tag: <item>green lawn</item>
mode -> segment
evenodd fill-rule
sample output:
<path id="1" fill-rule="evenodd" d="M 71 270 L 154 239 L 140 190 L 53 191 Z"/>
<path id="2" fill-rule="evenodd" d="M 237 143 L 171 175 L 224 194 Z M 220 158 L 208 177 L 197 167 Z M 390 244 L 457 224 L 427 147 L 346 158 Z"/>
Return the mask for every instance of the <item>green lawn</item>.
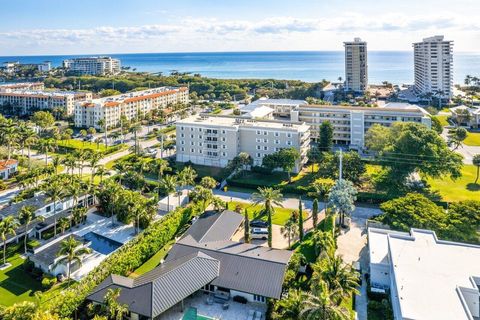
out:
<path id="1" fill-rule="evenodd" d="M 430 185 L 432 191 L 438 191 L 444 200 L 450 202 L 455 201 L 472 200 L 477 199 L 480 195 L 480 184 L 474 184 L 477 168 L 473 165 L 464 165 L 462 169 L 462 177 L 461 177 L 455 181 L 449 178 L 437 179 L 427 179 L 428 184 Z"/>
<path id="2" fill-rule="evenodd" d="M 228 210 L 235 210 L 236 207 L 239 206 L 243 209 L 248 209 L 249 220 L 256 219 L 260 219 L 266 221 L 268 216 L 261 214 L 263 210 L 263 205 L 254 205 L 250 203 L 243 202 L 232 201 L 228 203 Z M 292 212 L 296 209 L 283 208 L 279 207 L 275 207 L 275 212 L 272 217 L 272 223 L 278 225 L 285 225 L 285 224 L 291 216 Z M 306 214 L 304 211 L 304 216 L 306 219 Z"/>
<path id="3" fill-rule="evenodd" d="M 58 141 L 58 146 L 61 147 L 68 147 L 78 149 L 88 149 L 98 151 L 105 151 L 106 149 L 105 144 L 101 143 L 98 144 L 93 142 L 86 141 L 82 141 L 75 139 L 68 139 L 70 140 L 66 140 Z"/>
<path id="4" fill-rule="evenodd" d="M 8 306 L 20 301 L 34 301 L 35 297 L 33 295 L 34 292 L 42 289 L 40 283 L 28 275 L 23 269 L 22 265 L 25 260 L 22 259 L 18 253 L 6 260 L 13 265 L 5 270 L 0 270 L 0 305 Z"/>
<path id="5" fill-rule="evenodd" d="M 212 177 L 219 182 L 221 182 L 226 176 L 228 174 L 224 168 L 206 166 L 198 165 L 191 165 L 192 168 L 196 171 L 198 178 L 202 178 L 203 177 L 208 176 Z M 185 165 L 182 163 L 177 163 L 177 167 L 178 171 L 182 170 Z"/>
<path id="6" fill-rule="evenodd" d="M 167 254 L 175 242 L 175 239 L 172 239 L 172 240 L 153 256 L 142 265 L 129 275 L 129 277 L 134 278 L 138 277 L 142 275 L 147 272 L 152 270 L 159 265 L 161 261 Z"/>
<path id="7" fill-rule="evenodd" d="M 470 146 L 480 146 L 480 133 L 476 133 L 468 132 L 467 138 L 464 140 L 464 144 Z"/>
<path id="8" fill-rule="evenodd" d="M 448 116 L 444 115 L 435 115 L 437 116 L 433 116 L 438 119 L 443 127 L 448 126 L 450 125 L 447 120 Z"/>

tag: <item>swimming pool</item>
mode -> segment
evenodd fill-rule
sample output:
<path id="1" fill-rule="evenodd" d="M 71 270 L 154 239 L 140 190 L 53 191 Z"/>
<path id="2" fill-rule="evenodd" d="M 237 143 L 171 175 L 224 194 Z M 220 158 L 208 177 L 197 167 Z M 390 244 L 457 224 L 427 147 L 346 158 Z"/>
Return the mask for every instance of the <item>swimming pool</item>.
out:
<path id="1" fill-rule="evenodd" d="M 90 246 L 89 247 L 94 250 L 102 254 L 108 255 L 109 254 L 117 249 L 121 246 L 122 246 L 122 243 L 115 241 L 100 235 L 93 232 L 88 232 L 90 233 L 86 233 L 83 237 L 84 239 L 91 242 Z"/>

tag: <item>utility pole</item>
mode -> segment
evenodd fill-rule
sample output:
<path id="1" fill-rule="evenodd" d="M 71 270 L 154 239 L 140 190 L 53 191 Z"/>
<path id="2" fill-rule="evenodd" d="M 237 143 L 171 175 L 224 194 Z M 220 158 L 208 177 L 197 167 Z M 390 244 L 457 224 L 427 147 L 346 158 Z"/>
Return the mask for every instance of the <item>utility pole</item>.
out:
<path id="1" fill-rule="evenodd" d="M 342 149 L 340 149 L 339 158 L 339 180 L 342 180 L 343 172 L 343 154 Z"/>

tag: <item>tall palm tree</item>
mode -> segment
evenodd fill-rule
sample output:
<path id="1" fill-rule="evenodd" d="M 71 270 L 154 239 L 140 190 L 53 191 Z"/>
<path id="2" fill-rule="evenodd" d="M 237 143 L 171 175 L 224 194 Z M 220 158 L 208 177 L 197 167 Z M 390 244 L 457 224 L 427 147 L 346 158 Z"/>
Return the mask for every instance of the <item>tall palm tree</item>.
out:
<path id="1" fill-rule="evenodd" d="M 140 204 L 134 204 L 130 211 L 130 215 L 134 220 L 135 230 L 135 234 L 138 234 L 139 230 L 139 226 L 140 220 L 141 219 L 147 216 L 147 212 L 145 206 L 144 206 Z"/>
<path id="2" fill-rule="evenodd" d="M 59 156 L 54 156 L 52 159 L 52 164 L 56 175 L 57 173 L 58 175 L 58 169 L 60 165 L 61 165 L 63 161 L 62 160 Z"/>
<path id="3" fill-rule="evenodd" d="M 173 175 L 166 175 L 161 181 L 159 185 L 167 194 L 167 211 L 171 210 L 169 205 L 170 203 L 170 194 L 174 193 L 176 191 L 177 183 L 177 177 Z"/>
<path id="4" fill-rule="evenodd" d="M 58 221 L 59 228 L 61 229 L 61 233 L 64 234 L 66 229 L 70 226 L 70 219 L 69 219 L 66 217 L 61 217 Z"/>
<path id="5" fill-rule="evenodd" d="M 10 234 L 15 235 L 16 233 L 16 228 L 18 227 L 18 223 L 16 219 L 12 216 L 9 216 L 0 221 L 0 237 L 3 243 L 3 265 L 6 265 L 6 246 L 7 236 Z"/>
<path id="6" fill-rule="evenodd" d="M 25 225 L 24 246 L 24 252 L 26 255 L 27 251 L 28 230 L 28 228 L 30 223 L 36 218 L 40 220 L 44 220 L 42 216 L 36 217 L 35 214 L 36 209 L 34 206 L 28 205 L 26 206 L 22 206 L 19 212 L 19 218 L 21 222 Z"/>
<path id="7" fill-rule="evenodd" d="M 349 311 L 344 307 L 334 303 L 339 292 L 330 289 L 326 283 L 322 281 L 320 284 L 321 289 L 317 292 L 313 293 L 310 292 L 305 294 L 302 310 L 299 319 L 312 320 L 322 319 L 329 320 L 350 320 L 351 318 Z"/>
<path id="8" fill-rule="evenodd" d="M 285 297 L 284 297 L 275 304 L 275 310 L 273 311 L 274 319 L 293 320 L 300 319 L 300 313 L 301 315 L 303 304 L 304 306 L 305 295 L 303 291 L 298 289 L 290 289 Z"/>
<path id="9" fill-rule="evenodd" d="M 29 127 L 24 123 L 26 122 L 21 122 L 19 126 L 19 131 L 20 141 L 22 152 L 22 157 L 24 154 L 24 150 L 27 145 L 27 141 L 32 138 L 36 136 L 36 133 Z"/>
<path id="10" fill-rule="evenodd" d="M 53 180 L 53 181 L 46 185 L 45 193 L 47 197 L 47 201 L 52 202 L 53 202 L 54 209 L 53 207 L 54 213 L 54 236 L 58 235 L 57 234 L 57 202 L 61 200 L 65 197 L 65 191 L 63 183 L 60 182 L 60 180 Z"/>
<path id="11" fill-rule="evenodd" d="M 104 131 L 104 140 L 105 146 L 107 149 L 108 145 L 108 137 L 107 139 L 108 131 L 108 125 L 106 123 L 105 119 L 100 119 L 97 123 Z"/>
<path id="12" fill-rule="evenodd" d="M 110 171 L 109 170 L 104 167 L 106 166 L 101 165 L 97 165 L 96 168 L 95 172 L 95 176 L 99 176 L 100 178 L 100 183 L 103 183 L 103 177 L 109 175 L 110 173 Z"/>
<path id="13" fill-rule="evenodd" d="M 95 172 L 97 165 L 102 158 L 103 157 L 101 153 L 97 152 L 92 152 L 91 155 L 92 156 L 88 159 L 91 170 L 91 183 L 93 183 Z"/>
<path id="14" fill-rule="evenodd" d="M 122 182 L 122 179 L 125 173 L 130 170 L 131 166 L 127 162 L 123 161 L 119 161 L 115 163 L 113 167 L 113 168 L 116 172 L 117 170 L 119 183 L 121 186 Z"/>
<path id="15" fill-rule="evenodd" d="M 288 246 L 290 249 L 291 244 L 291 240 L 298 236 L 299 232 L 298 223 L 296 223 L 293 219 L 289 219 L 286 223 L 281 229 L 281 232 L 284 237 L 288 239 Z"/>
<path id="16" fill-rule="evenodd" d="M 195 170 L 190 166 L 187 166 L 182 169 L 178 175 L 178 179 L 181 187 L 184 187 L 190 185 L 194 185 L 197 174 Z"/>
<path id="17" fill-rule="evenodd" d="M 34 135 L 33 136 L 27 137 L 24 142 L 25 146 L 27 147 L 28 163 L 28 167 L 30 170 L 31 164 L 31 148 L 32 146 L 37 144 L 39 140 L 38 137 L 39 136 Z"/>
<path id="18" fill-rule="evenodd" d="M 155 159 L 153 163 L 152 164 L 152 169 L 153 169 L 157 172 L 158 176 L 158 181 L 161 181 L 166 171 L 171 171 L 171 169 L 167 161 L 163 159 Z"/>
<path id="19" fill-rule="evenodd" d="M 129 131 L 134 134 L 134 153 L 137 154 L 138 154 L 139 149 L 137 135 L 138 131 L 140 131 L 141 127 L 140 125 L 136 124 L 135 124 L 130 127 Z"/>
<path id="20" fill-rule="evenodd" d="M 0 137 L 3 145 L 4 144 L 7 148 L 7 158 L 10 159 L 11 157 L 12 150 L 15 144 L 18 142 L 19 138 L 19 132 L 15 122 L 11 119 L 6 119 L 4 120 L 3 120 L 0 126 Z"/>
<path id="21" fill-rule="evenodd" d="M 73 236 L 69 236 L 67 239 L 63 240 L 60 244 L 60 248 L 57 254 L 58 257 L 62 257 L 54 264 L 53 268 L 60 264 L 67 263 L 67 278 L 70 279 L 71 277 L 71 267 L 72 263 L 76 262 L 80 265 L 82 265 L 82 261 L 81 258 L 82 256 L 91 252 L 91 249 L 86 247 L 82 247 L 80 242 L 76 241 Z"/>
<path id="22" fill-rule="evenodd" d="M 151 162 L 152 160 L 148 158 L 140 158 L 136 161 L 135 166 L 135 168 L 139 170 L 141 175 L 146 171 L 148 171 L 151 166 Z"/>
<path id="23" fill-rule="evenodd" d="M 263 188 L 259 187 L 257 192 L 252 194 L 252 199 L 255 204 L 259 204 L 264 203 L 264 211 L 267 215 L 268 219 L 268 243 L 269 247 L 272 247 L 272 216 L 274 213 L 274 209 L 273 205 L 280 206 L 278 207 L 283 207 L 282 202 L 283 196 L 279 190 L 268 187 Z"/>
<path id="24" fill-rule="evenodd" d="M 55 140 L 51 138 L 47 138 L 49 139 L 44 139 L 40 141 L 40 148 L 45 155 L 45 163 L 48 164 L 48 153 L 55 150 Z"/>
<path id="25" fill-rule="evenodd" d="M 77 160 L 74 154 L 69 153 L 71 154 L 67 154 L 63 161 L 63 162 L 67 169 L 67 174 L 69 171 L 73 178 L 75 167 L 76 169 L 76 162 Z"/>

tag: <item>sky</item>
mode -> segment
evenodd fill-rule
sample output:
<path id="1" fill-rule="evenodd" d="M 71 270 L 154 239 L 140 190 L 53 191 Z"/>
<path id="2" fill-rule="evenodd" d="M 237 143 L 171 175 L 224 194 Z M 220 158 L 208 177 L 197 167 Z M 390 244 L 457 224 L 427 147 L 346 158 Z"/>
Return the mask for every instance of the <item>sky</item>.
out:
<path id="1" fill-rule="evenodd" d="M 264 0 L 88 0 L 76 1 L 54 0 L 0 0 L 0 6 L 3 13 L 0 22 L 0 56 L 23 55 L 167 52 L 279 51 L 314 50 L 343 50 L 343 42 L 359 37 L 367 41 L 369 50 L 411 50 L 411 44 L 425 37 L 439 34 L 454 42 L 454 50 L 461 52 L 480 52 L 480 0 Z"/>

